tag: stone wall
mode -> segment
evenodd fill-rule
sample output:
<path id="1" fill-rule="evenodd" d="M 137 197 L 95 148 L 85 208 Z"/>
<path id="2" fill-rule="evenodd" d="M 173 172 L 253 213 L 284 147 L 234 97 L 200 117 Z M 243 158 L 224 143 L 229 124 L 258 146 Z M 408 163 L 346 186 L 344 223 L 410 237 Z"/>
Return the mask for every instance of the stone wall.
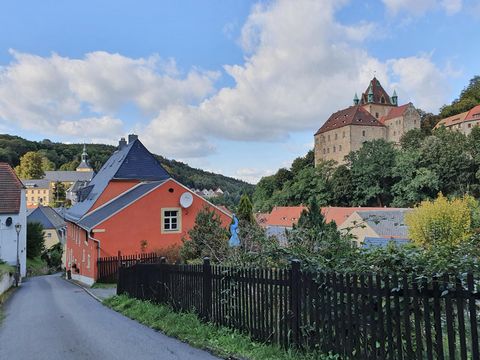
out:
<path id="1" fill-rule="evenodd" d="M 420 116 L 417 110 L 411 104 L 403 115 L 395 118 L 390 119 L 385 121 L 385 125 L 387 128 L 387 140 L 398 144 L 402 136 L 408 131 L 416 128 L 420 128 Z"/>

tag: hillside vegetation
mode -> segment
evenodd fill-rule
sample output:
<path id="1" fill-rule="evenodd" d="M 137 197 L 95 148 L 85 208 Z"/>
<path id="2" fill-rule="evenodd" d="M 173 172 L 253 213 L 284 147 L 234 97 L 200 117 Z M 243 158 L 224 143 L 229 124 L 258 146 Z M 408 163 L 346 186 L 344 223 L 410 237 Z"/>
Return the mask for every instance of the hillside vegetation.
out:
<path id="1" fill-rule="evenodd" d="M 383 140 L 367 141 L 361 149 L 346 156 L 346 164 L 339 166 L 333 162 L 324 162 L 314 168 L 314 151 L 309 151 L 305 156 L 295 159 L 290 168 L 279 169 L 276 174 L 262 178 L 257 185 L 253 198 L 255 211 L 268 211 L 275 206 L 291 206 L 305 204 L 315 201 L 321 206 L 413 206 L 424 200 L 435 198 L 440 191 L 446 196 L 470 194 L 477 198 L 480 196 L 480 128 L 476 127 L 469 136 L 444 129 L 432 130 L 441 118 L 466 111 L 480 103 L 480 76 L 475 76 L 452 104 L 443 106 L 439 115 L 419 110 L 422 118 L 422 129 L 409 131 L 403 137 L 399 148 Z"/>
<path id="2" fill-rule="evenodd" d="M 40 141 L 32 141 L 24 139 L 20 137 L 4 134 L 0 136 L 0 162 L 7 162 L 13 167 L 19 165 L 21 157 L 28 152 L 32 151 L 37 152 L 47 159 L 46 164 L 46 170 L 75 170 L 80 161 L 80 157 L 83 148 L 83 144 L 66 144 L 53 142 L 47 139 Z M 243 181 L 199 169 L 193 168 L 182 162 L 167 159 L 159 155 L 155 155 L 161 163 L 170 173 L 173 177 L 185 185 L 192 188 L 201 188 L 213 189 L 220 187 L 223 191 L 227 191 L 230 195 L 216 201 L 220 203 L 233 204 L 237 203 L 242 193 L 253 193 L 254 186 Z M 87 144 L 87 150 L 91 164 L 95 171 L 98 171 L 105 162 L 117 148 L 115 146 L 102 144 Z"/>

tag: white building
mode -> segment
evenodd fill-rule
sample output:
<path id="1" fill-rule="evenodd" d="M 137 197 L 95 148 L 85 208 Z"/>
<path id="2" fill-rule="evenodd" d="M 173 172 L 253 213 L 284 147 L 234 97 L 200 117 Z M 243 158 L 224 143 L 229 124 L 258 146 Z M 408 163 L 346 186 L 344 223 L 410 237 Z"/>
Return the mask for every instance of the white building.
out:
<path id="1" fill-rule="evenodd" d="M 25 189 L 21 181 L 19 180 L 14 171 L 7 163 L 0 163 L 0 260 L 4 261 L 14 266 L 17 264 L 17 239 L 19 240 L 18 247 L 18 255 L 20 266 L 20 273 L 23 278 L 26 274 L 26 245 L 27 217 Z"/>

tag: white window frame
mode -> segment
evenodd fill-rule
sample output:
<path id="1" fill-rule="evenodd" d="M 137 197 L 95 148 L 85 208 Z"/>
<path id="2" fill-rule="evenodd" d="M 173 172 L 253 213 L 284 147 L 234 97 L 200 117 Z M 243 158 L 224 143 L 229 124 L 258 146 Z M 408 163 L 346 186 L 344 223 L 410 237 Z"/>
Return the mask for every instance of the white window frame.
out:
<path id="1" fill-rule="evenodd" d="M 181 208 L 162 208 L 161 211 L 161 232 L 164 233 L 180 233 L 182 228 L 182 215 Z M 172 230 L 173 229 L 165 229 L 165 220 L 168 219 L 172 219 L 176 217 L 174 217 L 165 215 L 166 212 L 170 212 L 172 211 L 176 211 L 177 213 L 176 220 L 177 218 L 177 228 Z"/>

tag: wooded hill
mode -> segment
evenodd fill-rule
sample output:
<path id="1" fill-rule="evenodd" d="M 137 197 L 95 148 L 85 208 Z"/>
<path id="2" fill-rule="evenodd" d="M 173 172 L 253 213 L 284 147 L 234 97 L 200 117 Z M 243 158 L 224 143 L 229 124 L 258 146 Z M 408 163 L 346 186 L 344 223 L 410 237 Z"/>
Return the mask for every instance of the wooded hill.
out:
<path id="1" fill-rule="evenodd" d="M 20 137 L 4 134 L 0 134 L 0 162 L 7 162 L 13 167 L 19 165 L 21 156 L 30 151 L 38 152 L 49 160 L 54 165 L 54 169 L 59 170 L 75 170 L 80 161 L 80 157 L 83 148 L 83 144 L 68 144 L 53 142 L 47 139 L 40 141 L 32 141 L 24 139 Z M 215 189 L 219 186 L 223 191 L 227 191 L 232 199 L 226 199 L 227 204 L 230 200 L 236 203 L 242 193 L 253 193 L 254 186 L 243 181 L 222 175 L 190 167 L 186 164 L 178 161 L 167 159 L 159 155 L 155 155 L 161 163 L 173 177 L 185 185 L 191 188 L 208 189 Z M 97 172 L 115 150 L 116 146 L 101 144 L 87 144 L 87 151 L 91 165 Z"/>

